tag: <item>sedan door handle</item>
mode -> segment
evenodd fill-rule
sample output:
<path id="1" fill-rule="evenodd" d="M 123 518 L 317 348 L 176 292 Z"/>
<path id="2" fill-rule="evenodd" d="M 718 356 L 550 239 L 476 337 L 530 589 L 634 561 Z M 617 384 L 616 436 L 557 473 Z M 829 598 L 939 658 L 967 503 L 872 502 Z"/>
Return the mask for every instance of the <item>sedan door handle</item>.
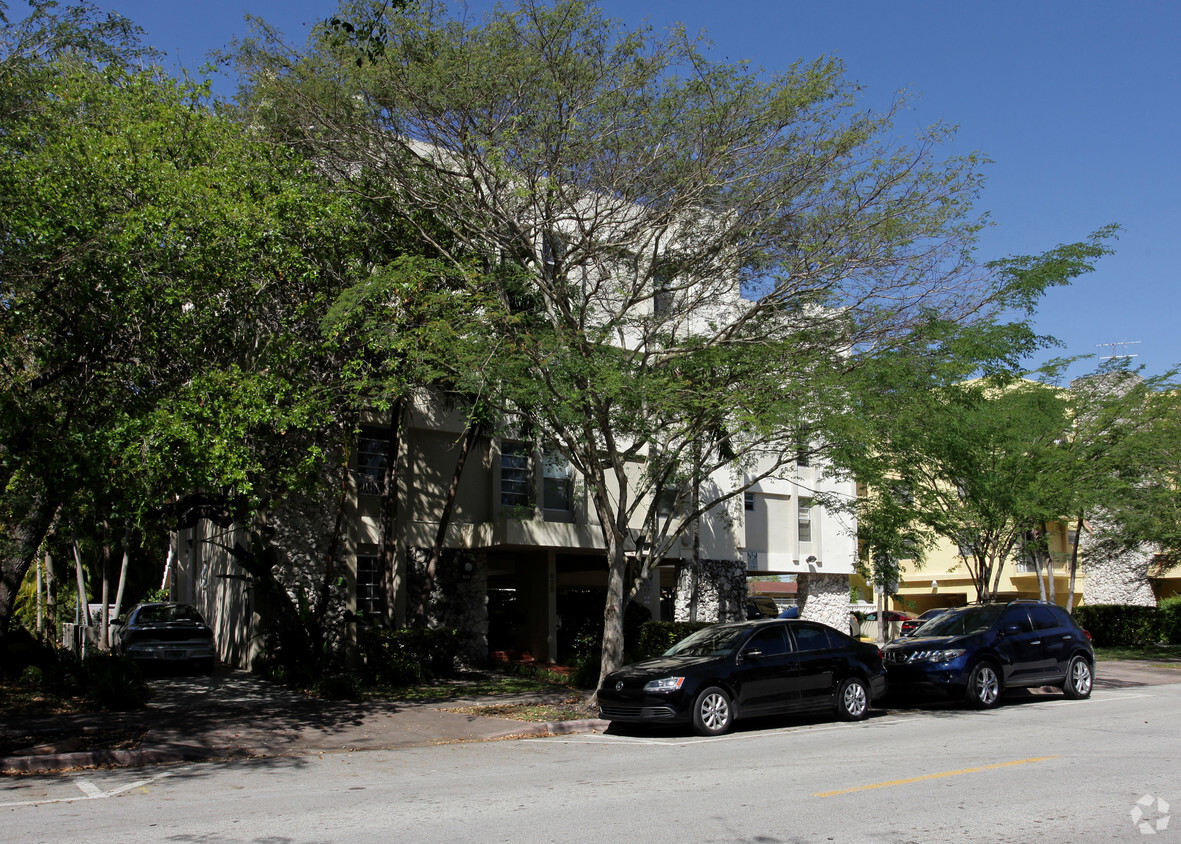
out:
<path id="1" fill-rule="evenodd" d="M 1041 640 L 1033 640 L 1029 643 L 1033 645 L 1040 644 L 1041 644 Z"/>

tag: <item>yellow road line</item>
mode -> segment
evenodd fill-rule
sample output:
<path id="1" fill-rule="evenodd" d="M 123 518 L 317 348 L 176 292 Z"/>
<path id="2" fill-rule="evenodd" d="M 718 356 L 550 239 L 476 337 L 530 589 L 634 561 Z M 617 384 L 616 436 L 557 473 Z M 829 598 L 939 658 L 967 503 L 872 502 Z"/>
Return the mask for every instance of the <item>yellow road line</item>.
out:
<path id="1" fill-rule="evenodd" d="M 879 783 L 832 791 L 812 794 L 816 797 L 828 797 L 895 786 L 930 780 L 986 771 L 1015 766 L 1045 761 L 1060 758 L 1056 756 L 1050 756 L 1038 757 L 991 764 L 982 766 L 932 774 L 903 779 L 887 781 Z"/>

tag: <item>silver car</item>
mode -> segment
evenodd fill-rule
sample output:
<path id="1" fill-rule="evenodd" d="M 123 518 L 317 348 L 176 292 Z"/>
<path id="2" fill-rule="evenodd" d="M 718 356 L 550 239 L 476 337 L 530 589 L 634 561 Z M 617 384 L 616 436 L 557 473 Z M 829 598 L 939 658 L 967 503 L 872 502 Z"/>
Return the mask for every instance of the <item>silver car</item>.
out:
<path id="1" fill-rule="evenodd" d="M 206 671 L 212 670 L 217 658 L 213 632 L 195 608 L 186 603 L 140 603 L 130 612 L 117 632 L 117 645 L 120 652 L 144 664 L 190 664 Z"/>

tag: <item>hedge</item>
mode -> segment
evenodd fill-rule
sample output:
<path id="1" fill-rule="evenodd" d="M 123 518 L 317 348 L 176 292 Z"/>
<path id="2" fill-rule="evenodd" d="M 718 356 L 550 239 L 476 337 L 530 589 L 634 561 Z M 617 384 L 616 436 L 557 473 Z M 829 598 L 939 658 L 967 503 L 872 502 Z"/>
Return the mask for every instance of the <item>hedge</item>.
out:
<path id="1" fill-rule="evenodd" d="M 675 644 L 696 630 L 711 626 L 712 622 L 676 622 L 650 621 L 643 624 L 640 631 L 637 656 L 641 659 L 656 657 L 662 654 Z"/>
<path id="2" fill-rule="evenodd" d="M 1163 599 L 1159 604 L 1160 620 L 1160 639 L 1170 645 L 1181 645 L 1181 595 Z"/>
<path id="3" fill-rule="evenodd" d="M 392 629 L 373 627 L 358 627 L 358 644 L 364 664 L 363 675 L 366 682 L 396 686 L 407 685 L 453 675 L 461 643 L 461 636 L 457 630 L 418 628 Z"/>
<path id="4" fill-rule="evenodd" d="M 1098 647 L 1121 646 L 1141 647 L 1154 645 L 1161 640 L 1162 626 L 1162 613 L 1157 607 L 1151 606 L 1095 604 L 1077 607 L 1073 613 L 1075 621 L 1091 634 L 1094 645 Z"/>

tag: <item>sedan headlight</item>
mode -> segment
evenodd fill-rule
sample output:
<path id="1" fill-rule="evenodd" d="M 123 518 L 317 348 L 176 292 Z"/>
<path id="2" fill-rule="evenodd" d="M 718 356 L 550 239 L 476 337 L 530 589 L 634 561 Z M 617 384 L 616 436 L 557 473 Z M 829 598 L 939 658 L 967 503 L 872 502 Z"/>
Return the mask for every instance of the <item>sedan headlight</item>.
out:
<path id="1" fill-rule="evenodd" d="M 965 653 L 965 649 L 933 649 L 913 652 L 908 661 L 912 663 L 919 662 L 934 662 L 938 663 L 951 661 L 961 656 Z"/>
<path id="2" fill-rule="evenodd" d="M 667 677 L 647 682 L 644 687 L 644 692 L 672 692 L 680 689 L 684 681 L 685 677 Z"/>

